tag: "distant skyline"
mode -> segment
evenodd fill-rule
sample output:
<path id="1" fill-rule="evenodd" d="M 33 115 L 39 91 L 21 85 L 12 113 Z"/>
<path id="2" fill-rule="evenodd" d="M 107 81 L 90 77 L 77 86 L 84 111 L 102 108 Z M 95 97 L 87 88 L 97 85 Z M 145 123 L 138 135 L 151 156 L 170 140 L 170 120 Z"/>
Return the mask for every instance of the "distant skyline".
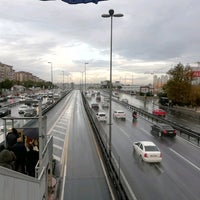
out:
<path id="1" fill-rule="evenodd" d="M 63 82 L 63 70 L 65 82 L 70 80 L 76 83 L 80 83 L 82 79 L 82 73 L 85 69 L 84 63 L 88 61 L 87 68 L 87 82 L 93 83 L 105 80 L 109 80 L 110 36 L 110 18 L 102 18 L 101 15 L 108 13 L 109 9 L 114 9 L 116 13 L 123 13 L 124 17 L 113 19 L 113 81 L 119 80 L 137 84 L 148 84 L 152 82 L 152 74 L 162 75 L 180 62 L 185 65 L 190 64 L 197 66 L 196 62 L 199 61 L 200 43 L 200 29 L 198 21 L 200 10 L 200 2 L 197 0 L 175 0 L 163 1 L 155 0 L 151 1 L 141 0 L 136 0 L 132 1 L 128 0 L 119 1 L 113 0 L 103 1 L 96 4 L 92 4 L 69 5 L 59 0 L 53 1 L 25 0 L 10 1 L 6 0 L 0 0 L 0 62 L 10 65 L 17 71 L 27 71 L 38 77 L 47 81 L 51 81 L 51 65 L 47 62 L 52 62 L 54 82 Z"/>

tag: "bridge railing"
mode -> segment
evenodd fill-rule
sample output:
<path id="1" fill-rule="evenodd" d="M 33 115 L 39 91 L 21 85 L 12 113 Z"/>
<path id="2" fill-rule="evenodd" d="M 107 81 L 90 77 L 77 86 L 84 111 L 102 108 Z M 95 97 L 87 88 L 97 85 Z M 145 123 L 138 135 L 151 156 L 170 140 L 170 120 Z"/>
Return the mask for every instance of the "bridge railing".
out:
<path id="1" fill-rule="evenodd" d="M 144 110 L 127 103 L 122 102 L 115 99 L 112 99 L 115 101 L 121 104 L 126 107 L 132 112 L 133 110 L 137 111 L 139 115 L 153 122 L 157 122 L 164 123 L 171 125 L 172 127 L 176 129 L 178 134 L 188 140 L 194 143 L 194 142 L 198 145 L 200 145 L 200 132 L 197 132 L 193 130 L 187 128 L 178 124 L 177 123 L 170 120 L 166 119 L 165 118 L 156 116 Z"/>

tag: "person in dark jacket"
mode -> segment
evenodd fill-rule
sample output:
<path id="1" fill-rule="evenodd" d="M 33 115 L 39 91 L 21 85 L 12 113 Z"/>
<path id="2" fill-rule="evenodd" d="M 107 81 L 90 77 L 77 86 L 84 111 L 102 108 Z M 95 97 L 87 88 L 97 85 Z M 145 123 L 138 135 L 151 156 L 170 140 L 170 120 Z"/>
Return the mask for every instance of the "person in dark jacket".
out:
<path id="1" fill-rule="evenodd" d="M 1 145 L 0 148 L 0 166 L 5 167 L 9 169 L 14 169 L 14 166 L 16 158 L 15 154 L 11 151 L 10 151 L 3 146 L 5 145 Z"/>
<path id="2" fill-rule="evenodd" d="M 17 171 L 25 174 L 26 170 L 25 168 L 26 164 L 27 154 L 27 150 L 24 143 L 24 139 L 23 137 L 19 137 L 16 144 L 14 144 L 12 149 L 16 156 L 15 169 Z"/>
<path id="3" fill-rule="evenodd" d="M 12 150 L 13 145 L 17 143 L 17 138 L 19 138 L 19 134 L 17 130 L 14 128 L 12 128 L 12 131 L 7 134 L 6 138 L 7 148 L 10 150 Z"/>
<path id="4" fill-rule="evenodd" d="M 31 177 L 35 177 L 35 167 L 39 159 L 39 151 L 37 151 L 33 149 L 33 145 L 31 143 L 29 146 L 29 151 L 27 153 L 27 158 L 26 167 L 28 175 L 33 176 Z"/>

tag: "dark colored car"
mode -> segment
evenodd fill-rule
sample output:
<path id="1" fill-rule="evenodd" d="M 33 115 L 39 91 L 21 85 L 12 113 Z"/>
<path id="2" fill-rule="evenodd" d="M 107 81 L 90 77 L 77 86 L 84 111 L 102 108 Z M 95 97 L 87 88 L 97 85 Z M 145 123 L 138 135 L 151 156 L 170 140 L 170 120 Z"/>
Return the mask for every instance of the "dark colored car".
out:
<path id="1" fill-rule="evenodd" d="M 11 109 L 7 107 L 3 107 L 1 108 L 0 109 L 0 117 L 3 117 L 11 114 Z"/>
<path id="2" fill-rule="evenodd" d="M 166 97 L 160 97 L 159 102 L 161 105 L 165 106 L 169 106 L 169 99 Z"/>
<path id="3" fill-rule="evenodd" d="M 37 115 L 37 112 L 35 108 L 28 108 L 30 109 L 26 109 L 24 112 L 24 117 L 33 117 Z"/>
<path id="4" fill-rule="evenodd" d="M 162 123 L 160 123 L 152 125 L 151 135 L 152 133 L 152 135 L 163 136 L 172 136 L 172 137 L 176 136 L 176 129 L 174 129 L 171 125 Z"/>
<path id="5" fill-rule="evenodd" d="M 98 110 L 99 109 L 99 105 L 97 103 L 93 103 L 92 105 L 91 103 L 91 108 L 95 110 Z"/>
<path id="6" fill-rule="evenodd" d="M 101 96 L 97 96 L 96 99 L 97 102 L 101 101 Z"/>

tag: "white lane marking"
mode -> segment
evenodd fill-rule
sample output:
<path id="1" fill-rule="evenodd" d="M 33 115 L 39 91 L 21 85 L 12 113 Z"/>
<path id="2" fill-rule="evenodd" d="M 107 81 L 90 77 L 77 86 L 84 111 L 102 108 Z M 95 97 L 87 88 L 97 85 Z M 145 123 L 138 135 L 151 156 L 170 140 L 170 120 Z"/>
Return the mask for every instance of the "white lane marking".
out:
<path id="1" fill-rule="evenodd" d="M 155 168 L 156 168 L 162 173 L 164 173 L 164 171 L 160 166 L 159 164 L 154 164 Z"/>
<path id="2" fill-rule="evenodd" d="M 57 156 L 53 154 L 53 158 L 58 161 L 60 162 L 60 157 Z"/>
<path id="3" fill-rule="evenodd" d="M 171 151 L 181 158 L 195 168 L 199 171 L 200 171 L 200 168 L 187 159 L 180 154 L 174 150 L 170 148 L 169 148 Z"/>
<path id="4" fill-rule="evenodd" d="M 53 144 L 53 148 L 54 147 L 61 150 L 64 148 L 57 145 Z"/>
<path id="5" fill-rule="evenodd" d="M 64 143 L 64 140 L 62 138 L 55 136 L 53 136 L 53 139 L 61 141 Z"/>
<path id="6" fill-rule="evenodd" d="M 124 134 L 128 139 L 131 139 L 129 135 L 120 127 L 118 127 Z"/>
<path id="7" fill-rule="evenodd" d="M 67 172 L 66 167 L 66 163 L 64 166 L 64 172 L 62 184 L 61 198 L 61 200 L 65 199 L 64 198 L 64 189 L 66 181 L 66 170 Z"/>
<path id="8" fill-rule="evenodd" d="M 58 134 L 66 135 L 66 133 L 62 131 L 56 130 L 54 128 L 53 132 L 60 133 Z"/>
<path id="9" fill-rule="evenodd" d="M 56 126 L 57 128 L 61 128 L 65 129 L 66 128 L 62 125 L 59 124 L 59 122 Z M 66 125 L 65 124 L 65 126 L 66 126 Z"/>
<path id="10" fill-rule="evenodd" d="M 66 124 L 66 120 L 65 119 L 63 123 L 61 119 L 59 123 L 58 121 L 58 125 L 62 126 L 66 126 L 67 122 Z"/>
<path id="11" fill-rule="evenodd" d="M 140 128 L 145 134 L 150 135 L 151 135 L 149 132 L 142 128 Z"/>
<path id="12" fill-rule="evenodd" d="M 113 153 L 112 152 L 112 156 L 116 165 L 120 171 L 120 175 L 123 179 L 124 183 L 125 182 L 127 189 L 128 189 L 131 196 L 133 200 L 137 200 L 137 198 L 132 190 L 132 189 L 129 184 L 122 170 L 121 171 L 121 167 L 120 169 L 117 161 Z"/>

